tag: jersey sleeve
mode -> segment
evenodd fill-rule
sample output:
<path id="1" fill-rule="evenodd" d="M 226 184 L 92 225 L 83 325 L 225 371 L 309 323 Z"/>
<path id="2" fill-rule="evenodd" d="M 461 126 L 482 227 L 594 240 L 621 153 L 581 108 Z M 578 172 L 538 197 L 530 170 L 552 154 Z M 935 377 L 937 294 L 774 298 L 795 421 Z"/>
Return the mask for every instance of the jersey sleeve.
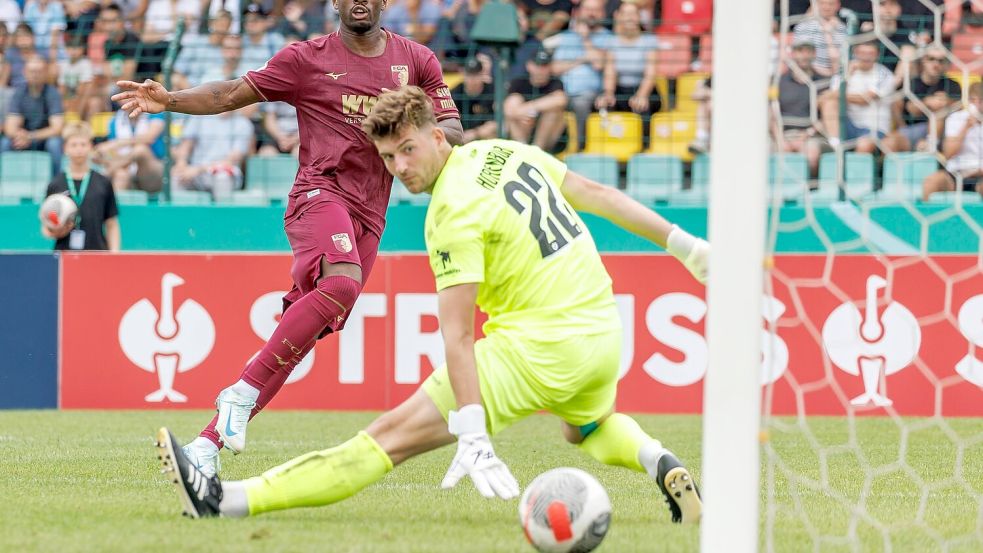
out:
<path id="1" fill-rule="evenodd" d="M 281 50 L 259 69 L 247 72 L 243 78 L 257 93 L 263 101 L 284 101 L 292 103 L 300 83 L 301 48 L 303 43 L 295 43 Z"/>
<path id="2" fill-rule="evenodd" d="M 436 215 L 437 220 L 427 232 L 427 247 L 430 265 L 434 275 L 438 291 L 455 285 L 484 282 L 484 242 L 482 220 L 473 210 L 449 209 L 445 207 L 437 212 L 443 212 L 444 216 Z"/>
<path id="3" fill-rule="evenodd" d="M 422 51 L 419 55 L 424 56 L 418 81 L 420 88 L 424 90 L 434 103 L 434 113 L 438 121 L 449 119 L 460 119 L 460 114 L 451 96 L 450 91 L 444 80 L 440 65 L 433 52 L 426 50 L 424 54 Z"/>

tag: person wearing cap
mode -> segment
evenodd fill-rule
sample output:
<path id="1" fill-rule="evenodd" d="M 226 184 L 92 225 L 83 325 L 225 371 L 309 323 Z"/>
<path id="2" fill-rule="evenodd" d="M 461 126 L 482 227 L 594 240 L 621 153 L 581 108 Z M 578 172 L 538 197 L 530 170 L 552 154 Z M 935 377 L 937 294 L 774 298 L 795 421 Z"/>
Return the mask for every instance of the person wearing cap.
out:
<path id="1" fill-rule="evenodd" d="M 506 129 L 511 139 L 525 143 L 531 143 L 548 152 L 552 150 L 563 132 L 565 125 L 564 113 L 567 103 L 567 97 L 561 81 L 552 75 L 551 69 L 552 57 L 548 51 L 540 48 L 526 64 L 528 76 L 514 79 L 509 85 L 509 93 L 503 104 Z"/>
<path id="2" fill-rule="evenodd" d="M 479 139 L 488 139 L 496 137 L 498 130 L 494 112 L 494 87 L 492 82 L 480 60 L 471 57 L 465 63 L 463 81 L 451 90 L 451 95 L 461 114 L 462 125 L 464 129 L 464 144 Z"/>
<path id="3" fill-rule="evenodd" d="M 244 17 L 244 26 L 245 32 L 242 38 L 242 55 L 236 76 L 240 76 L 251 70 L 259 69 L 286 44 L 283 36 L 278 33 L 270 31 L 269 12 L 259 4 L 253 3 L 247 7 Z"/>
<path id="4" fill-rule="evenodd" d="M 811 173 L 816 175 L 822 150 L 822 137 L 812 115 L 816 112 L 814 98 L 829 88 L 829 79 L 819 75 L 814 71 L 815 46 L 810 42 L 801 40 L 792 44 L 791 58 L 787 60 L 788 70 L 780 77 L 778 87 L 778 101 L 780 117 L 772 119 L 772 132 L 780 151 L 805 153 Z"/>

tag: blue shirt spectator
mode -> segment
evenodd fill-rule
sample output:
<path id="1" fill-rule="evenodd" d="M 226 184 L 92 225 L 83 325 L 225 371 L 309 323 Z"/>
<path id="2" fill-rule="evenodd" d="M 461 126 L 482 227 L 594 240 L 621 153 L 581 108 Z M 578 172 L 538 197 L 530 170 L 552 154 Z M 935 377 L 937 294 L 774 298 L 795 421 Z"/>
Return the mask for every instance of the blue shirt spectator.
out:
<path id="1" fill-rule="evenodd" d="M 43 55 L 52 58 L 50 51 L 53 47 L 56 52 L 60 47 L 60 35 L 66 28 L 67 24 L 64 9 L 60 2 L 48 0 L 32 0 L 26 4 L 23 17 L 25 22 L 29 24 L 34 31 L 36 48 Z M 53 39 L 59 41 L 53 43 Z"/>

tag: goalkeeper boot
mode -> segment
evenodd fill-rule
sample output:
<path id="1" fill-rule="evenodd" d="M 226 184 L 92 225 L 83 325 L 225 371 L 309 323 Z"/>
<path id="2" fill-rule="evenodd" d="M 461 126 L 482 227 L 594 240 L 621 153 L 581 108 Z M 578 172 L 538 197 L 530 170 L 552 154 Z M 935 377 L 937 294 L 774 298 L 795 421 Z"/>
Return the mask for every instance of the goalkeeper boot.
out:
<path id="1" fill-rule="evenodd" d="M 220 469 L 219 448 L 214 445 L 210 440 L 199 436 L 190 443 L 182 447 L 182 452 L 189 462 L 207 477 L 215 476 Z"/>
<path id="2" fill-rule="evenodd" d="M 218 419 L 215 427 L 225 447 L 229 449 L 236 455 L 245 449 L 246 429 L 252 409 L 255 407 L 255 401 L 239 393 L 230 387 L 222 391 L 217 398 L 216 403 L 218 410 Z"/>
<path id="3" fill-rule="evenodd" d="M 700 521 L 702 510 L 702 503 L 698 487 L 688 471 L 672 453 L 667 451 L 658 459 L 657 482 L 669 507 L 673 523 L 695 523 Z"/>
<path id="4" fill-rule="evenodd" d="M 176 485 L 183 508 L 183 514 L 192 518 L 215 517 L 220 515 L 219 506 L 223 495 L 221 483 L 217 477 L 207 477 L 192 464 L 184 454 L 172 433 L 166 428 L 162 428 L 158 431 L 157 442 L 158 456 L 162 463 L 162 472 Z"/>

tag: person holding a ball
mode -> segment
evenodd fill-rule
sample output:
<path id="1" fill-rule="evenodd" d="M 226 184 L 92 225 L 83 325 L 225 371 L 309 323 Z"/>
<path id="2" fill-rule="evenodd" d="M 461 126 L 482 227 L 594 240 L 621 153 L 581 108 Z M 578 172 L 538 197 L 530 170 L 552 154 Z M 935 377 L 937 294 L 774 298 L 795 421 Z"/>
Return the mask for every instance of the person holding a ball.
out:
<path id="1" fill-rule="evenodd" d="M 90 156 L 93 150 L 91 129 L 85 122 L 67 124 L 62 132 L 64 155 L 69 161 L 64 170 L 57 173 L 47 187 L 46 198 L 40 213 L 42 235 L 55 241 L 54 250 L 106 250 L 118 252 L 121 246 L 121 234 L 116 200 L 110 180 L 90 167 Z M 69 216 L 48 206 L 57 206 L 58 200 L 52 201 L 52 196 L 64 195 L 78 207 L 73 210 L 65 210 Z"/>

